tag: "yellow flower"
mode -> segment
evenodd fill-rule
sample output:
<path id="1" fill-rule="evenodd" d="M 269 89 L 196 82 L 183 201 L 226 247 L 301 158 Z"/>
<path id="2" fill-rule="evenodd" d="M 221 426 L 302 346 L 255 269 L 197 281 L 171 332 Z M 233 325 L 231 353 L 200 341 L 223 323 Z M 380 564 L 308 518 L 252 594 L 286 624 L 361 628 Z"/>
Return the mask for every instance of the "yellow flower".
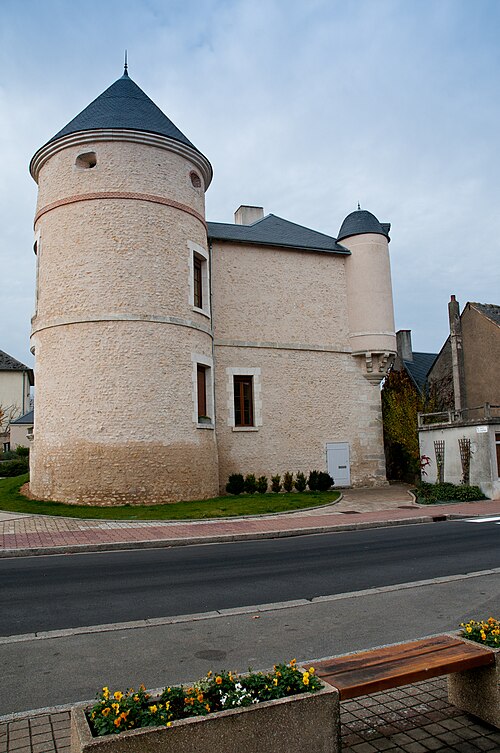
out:
<path id="1" fill-rule="evenodd" d="M 221 685 L 223 681 L 221 676 L 217 676 L 215 679 L 216 684 Z"/>
<path id="2" fill-rule="evenodd" d="M 276 678 L 273 679 L 273 683 L 276 687 L 278 684 L 278 679 Z"/>
<path id="3" fill-rule="evenodd" d="M 472 633 L 472 627 L 468 625 L 466 628 L 466 632 L 469 634 Z"/>
<path id="4" fill-rule="evenodd" d="M 309 673 L 307 672 L 305 672 L 302 678 L 303 684 L 307 686 L 309 683 Z"/>
<path id="5" fill-rule="evenodd" d="M 116 691 L 114 694 L 114 698 L 119 701 L 123 698 L 123 693 L 120 691 Z"/>
<path id="6" fill-rule="evenodd" d="M 294 657 L 290 662 L 290 666 L 294 667 L 293 666 L 296 664 L 296 660 Z"/>
<path id="7" fill-rule="evenodd" d="M 212 673 L 212 672 L 210 669 L 207 673 L 207 677 L 211 677 Z"/>
<path id="8" fill-rule="evenodd" d="M 119 704 L 120 703 L 112 703 L 111 705 L 114 710 L 117 715 L 120 707 Z"/>
<path id="9" fill-rule="evenodd" d="M 107 707 L 102 710 L 102 715 L 105 717 L 107 717 L 109 714 L 111 710 L 109 707 Z"/>
<path id="10" fill-rule="evenodd" d="M 167 722 L 166 726 L 168 727 L 172 726 L 172 722 Z"/>
<path id="11" fill-rule="evenodd" d="M 139 702 L 140 700 L 139 696 L 138 695 L 134 695 L 133 699 L 134 701 Z"/>
<path id="12" fill-rule="evenodd" d="M 109 688 L 106 686 L 104 686 L 102 690 L 103 691 L 103 695 L 106 700 L 108 700 L 109 696 Z"/>
<path id="13" fill-rule="evenodd" d="M 149 705 L 149 710 L 153 713 L 155 713 L 157 710 L 157 705 L 151 705 L 150 707 Z"/>
<path id="14" fill-rule="evenodd" d="M 315 670 L 315 668 L 314 667 L 310 667 L 308 671 L 309 671 L 309 674 L 314 674 Z"/>
<path id="15" fill-rule="evenodd" d="M 208 703 L 205 704 L 205 709 L 208 711 L 206 712 L 210 712 L 210 707 Z"/>

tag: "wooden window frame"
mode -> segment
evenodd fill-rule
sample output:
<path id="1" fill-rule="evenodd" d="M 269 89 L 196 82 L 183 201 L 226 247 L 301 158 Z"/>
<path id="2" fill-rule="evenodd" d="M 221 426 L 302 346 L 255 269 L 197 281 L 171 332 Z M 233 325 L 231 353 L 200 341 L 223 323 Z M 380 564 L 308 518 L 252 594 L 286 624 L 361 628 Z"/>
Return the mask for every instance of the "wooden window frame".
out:
<path id="1" fill-rule="evenodd" d="M 198 419 L 201 417 L 207 417 L 207 371 L 208 367 L 205 365 L 197 363 L 197 401 Z"/>
<path id="2" fill-rule="evenodd" d="M 203 309 L 203 265 L 206 261 L 193 252 L 193 285 L 194 305 L 196 308 Z"/>
<path id="3" fill-rule="evenodd" d="M 233 375 L 234 405 L 235 427 L 254 427 L 254 380 L 253 375 Z M 244 405 L 244 389 L 245 385 L 249 385 L 249 398 L 248 423 L 246 420 Z M 239 406 L 240 422 L 237 422 L 237 406 Z"/>

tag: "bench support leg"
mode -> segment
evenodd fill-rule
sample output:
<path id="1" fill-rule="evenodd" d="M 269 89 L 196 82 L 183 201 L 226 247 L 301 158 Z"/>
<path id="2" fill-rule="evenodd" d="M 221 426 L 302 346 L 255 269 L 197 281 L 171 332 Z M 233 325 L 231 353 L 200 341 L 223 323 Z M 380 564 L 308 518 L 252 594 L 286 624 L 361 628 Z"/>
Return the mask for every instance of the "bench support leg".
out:
<path id="1" fill-rule="evenodd" d="M 458 708 L 477 717 L 486 722 L 500 729 L 500 650 L 494 650 L 496 662 L 493 666 L 457 672 L 448 676 L 448 697 L 450 702 Z"/>

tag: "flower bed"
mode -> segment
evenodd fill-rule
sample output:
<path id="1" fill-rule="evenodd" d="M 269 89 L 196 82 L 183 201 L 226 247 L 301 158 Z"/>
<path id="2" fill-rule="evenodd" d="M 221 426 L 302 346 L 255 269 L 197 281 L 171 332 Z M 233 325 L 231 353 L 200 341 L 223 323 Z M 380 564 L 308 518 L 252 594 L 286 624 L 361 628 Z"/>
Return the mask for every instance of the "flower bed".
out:
<path id="1" fill-rule="evenodd" d="M 252 673 L 241 676 L 229 672 L 211 673 L 189 687 L 168 687 L 157 697 L 150 696 L 145 689 L 111 692 L 106 686 L 100 693 L 96 704 L 89 709 L 81 706 L 72 708 L 71 733 L 71 753 L 173 753 L 191 753 L 213 749 L 221 753 L 240 753 L 243 747 L 246 753 L 303 753 L 304 745 L 321 753 L 338 753 L 339 749 L 340 716 L 338 691 L 315 677 L 314 671 L 301 672 L 293 661 L 288 664 L 277 665 L 272 673 Z"/>
<path id="2" fill-rule="evenodd" d="M 203 678 L 189 687 L 180 686 L 166 687 L 159 697 L 152 698 L 142 685 L 137 692 L 132 689 L 123 692 L 119 690 L 112 693 L 106 685 L 98 695 L 98 701 L 87 713 L 90 728 L 95 736 L 117 733 L 130 729 L 162 725 L 167 726 L 178 720 L 251 705 L 264 701 L 275 700 L 305 692 L 314 693 L 322 687 L 321 681 L 315 676 L 313 667 L 301 673 L 294 659 L 288 664 L 275 665 L 273 673 L 250 673 L 241 677 L 231 672 L 209 673 Z"/>
<path id="3" fill-rule="evenodd" d="M 460 636 L 489 647 L 494 648 L 500 648 L 500 621 L 492 617 L 485 621 L 479 621 L 471 620 L 466 623 L 461 623 L 462 630 Z"/>

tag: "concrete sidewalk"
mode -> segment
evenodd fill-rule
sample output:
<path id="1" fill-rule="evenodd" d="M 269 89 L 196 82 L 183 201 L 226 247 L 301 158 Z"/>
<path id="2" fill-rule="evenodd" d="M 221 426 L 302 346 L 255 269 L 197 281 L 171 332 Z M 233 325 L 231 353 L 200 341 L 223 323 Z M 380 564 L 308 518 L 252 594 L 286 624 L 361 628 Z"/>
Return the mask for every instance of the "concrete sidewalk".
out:
<path id="1" fill-rule="evenodd" d="M 393 525 L 401 525 L 464 517 L 500 515 L 500 500 L 443 505 L 422 506 L 416 505 L 407 485 L 397 484 L 375 489 L 346 489 L 340 502 L 319 508 L 284 514 L 273 514 L 254 517 L 187 521 L 130 521 L 92 520 L 7 513 L 0 513 L 0 557 L 24 556 L 89 551 L 160 547 L 287 536 Z"/>

